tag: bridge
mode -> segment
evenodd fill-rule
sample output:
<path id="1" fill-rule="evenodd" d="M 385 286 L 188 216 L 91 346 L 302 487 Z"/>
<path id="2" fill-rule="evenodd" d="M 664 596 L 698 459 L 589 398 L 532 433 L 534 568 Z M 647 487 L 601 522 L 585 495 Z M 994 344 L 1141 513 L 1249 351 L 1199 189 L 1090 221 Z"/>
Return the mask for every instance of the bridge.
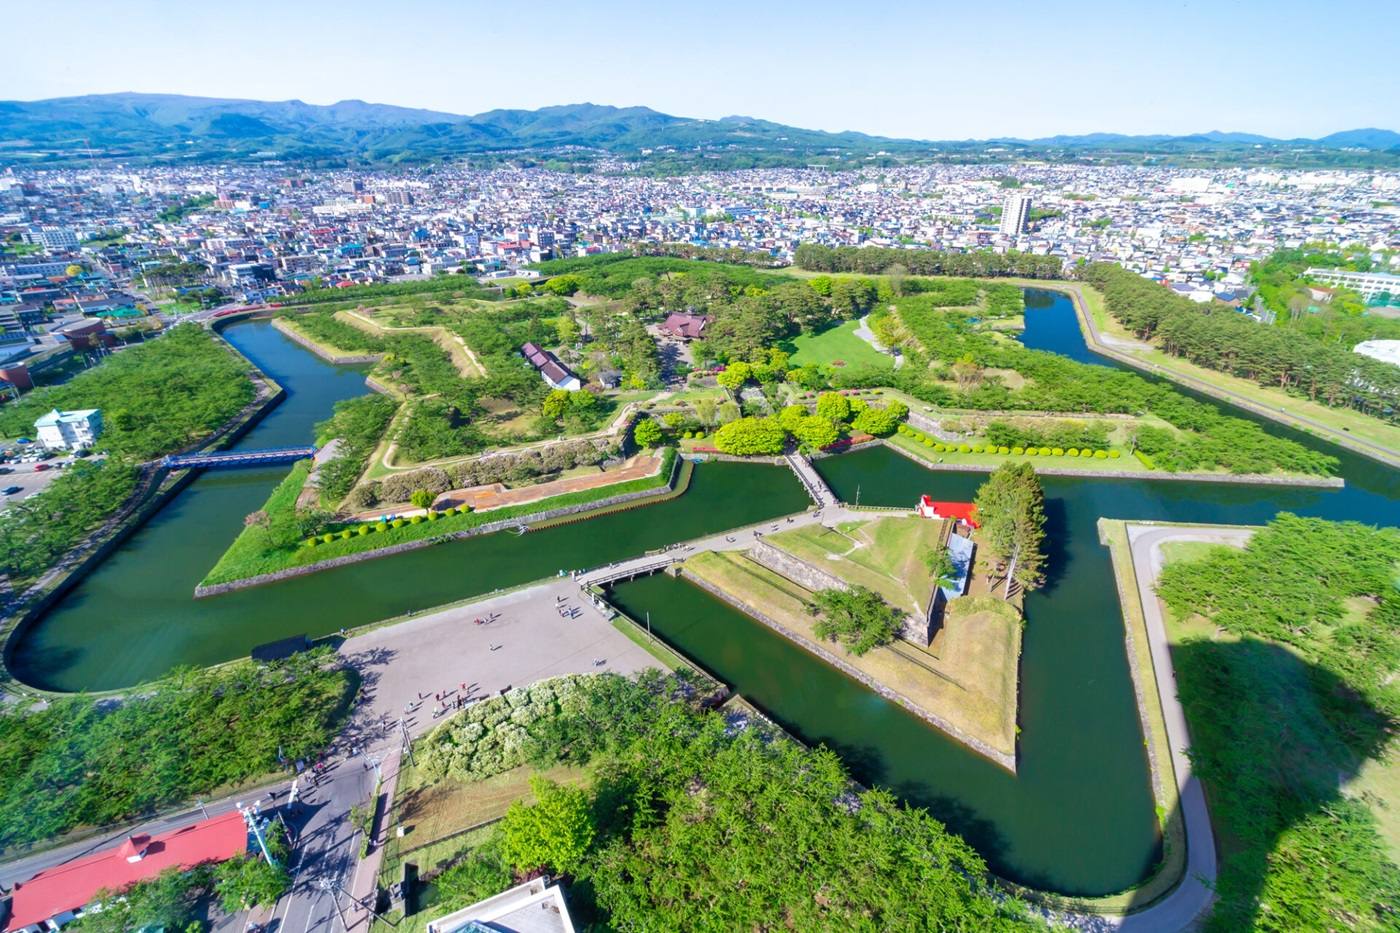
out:
<path id="1" fill-rule="evenodd" d="M 796 451 L 785 454 L 785 460 L 801 482 L 805 490 L 819 509 L 838 503 L 837 498 L 807 457 Z"/>
<path id="2" fill-rule="evenodd" d="M 161 465 L 168 469 L 245 467 L 287 463 L 311 457 L 317 452 L 314 446 L 202 453 L 168 456 L 161 461 Z"/>
<path id="3" fill-rule="evenodd" d="M 683 561 L 687 554 L 678 551 L 659 555 L 654 555 L 607 565 L 579 574 L 576 578 L 580 586 L 600 586 L 620 580 L 627 580 L 664 570 L 672 564 Z"/>

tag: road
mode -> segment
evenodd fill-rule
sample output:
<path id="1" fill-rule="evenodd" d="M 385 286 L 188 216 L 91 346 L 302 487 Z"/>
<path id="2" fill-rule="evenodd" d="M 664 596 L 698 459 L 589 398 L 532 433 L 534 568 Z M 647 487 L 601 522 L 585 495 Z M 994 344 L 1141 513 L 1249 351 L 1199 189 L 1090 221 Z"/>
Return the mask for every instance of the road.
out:
<path id="1" fill-rule="evenodd" d="M 1358 437 L 1306 416 L 1259 403 L 1235 391 L 1212 382 L 1143 361 L 1114 347 L 1111 341 L 1098 331 L 1080 286 L 1076 284 L 1057 283 L 1050 287 L 1067 292 L 1073 296 L 1077 315 L 1087 336 L 1086 345 L 1095 352 L 1119 361 L 1136 369 L 1156 374 L 1200 392 L 1223 400 L 1252 413 L 1294 428 L 1303 427 L 1340 446 L 1379 460 L 1387 465 L 1400 467 L 1400 450 Z"/>
<path id="2" fill-rule="evenodd" d="M 1204 793 L 1199 779 L 1193 773 L 1190 758 L 1190 737 L 1185 714 L 1179 701 L 1162 607 L 1154 588 L 1164 562 L 1160 546 L 1167 541 L 1200 541 L 1238 546 L 1247 541 L 1253 530 L 1234 527 L 1192 528 L 1128 524 L 1127 529 L 1139 597 L 1143 609 L 1159 698 L 1166 726 L 1171 762 L 1178 788 L 1187 841 L 1187 861 L 1185 878 L 1171 893 L 1147 909 L 1124 918 L 1120 929 L 1134 931 L 1173 931 L 1191 928 L 1212 903 L 1217 866 L 1215 844 Z"/>

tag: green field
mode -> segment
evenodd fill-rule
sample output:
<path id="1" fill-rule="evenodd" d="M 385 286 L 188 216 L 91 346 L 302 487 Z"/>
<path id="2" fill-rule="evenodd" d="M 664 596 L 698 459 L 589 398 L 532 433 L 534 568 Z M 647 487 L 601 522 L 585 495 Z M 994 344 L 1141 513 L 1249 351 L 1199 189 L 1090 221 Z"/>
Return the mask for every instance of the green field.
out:
<path id="1" fill-rule="evenodd" d="M 872 590 L 905 612 L 922 616 L 934 587 L 934 580 L 923 560 L 924 553 L 941 547 L 943 522 L 911 517 L 887 516 L 864 522 L 850 522 L 830 529 L 818 524 L 765 536 L 765 541 L 843 580 Z"/>
<path id="2" fill-rule="evenodd" d="M 815 334 L 802 334 L 781 346 L 792 354 L 790 362 L 795 366 L 813 365 L 870 366 L 893 369 L 893 358 L 882 353 L 856 335 L 859 321 L 848 321 Z"/>

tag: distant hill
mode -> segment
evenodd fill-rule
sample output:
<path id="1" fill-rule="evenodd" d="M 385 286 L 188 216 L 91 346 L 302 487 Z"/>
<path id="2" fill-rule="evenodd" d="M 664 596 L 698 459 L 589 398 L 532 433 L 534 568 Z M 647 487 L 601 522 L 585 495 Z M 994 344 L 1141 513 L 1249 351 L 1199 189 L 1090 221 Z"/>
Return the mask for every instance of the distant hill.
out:
<path id="1" fill-rule="evenodd" d="M 1336 133 L 1318 140 L 1279 140 L 1253 134 L 1211 132 L 1186 136 L 1099 134 L 1023 139 L 927 141 L 878 137 L 854 132 L 834 133 L 798 128 L 740 115 L 709 121 L 668 115 L 643 106 L 622 108 L 584 103 L 529 110 L 494 110 L 472 116 L 348 100 L 329 105 L 314 105 L 295 100 L 273 102 L 154 94 L 118 93 L 31 101 L 0 101 L 0 160 L 19 163 L 50 162 L 95 156 L 162 162 L 275 157 L 291 161 L 392 162 L 433 160 L 478 153 L 558 150 L 570 147 L 635 154 L 644 149 L 785 155 L 798 161 L 834 154 L 989 152 L 998 150 L 1168 152 L 1307 146 L 1321 149 L 1386 151 L 1400 147 L 1400 134 L 1388 130 L 1362 129 Z"/>

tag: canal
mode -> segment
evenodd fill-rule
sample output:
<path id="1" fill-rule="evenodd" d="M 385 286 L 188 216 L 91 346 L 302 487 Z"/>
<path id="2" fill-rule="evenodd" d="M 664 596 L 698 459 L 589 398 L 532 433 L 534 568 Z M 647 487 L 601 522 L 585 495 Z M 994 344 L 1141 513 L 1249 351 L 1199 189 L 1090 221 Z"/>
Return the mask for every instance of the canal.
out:
<path id="1" fill-rule="evenodd" d="M 1341 460 L 1346 488 L 1326 489 L 1045 477 L 1051 549 L 1048 585 L 1029 597 L 1022 665 L 1020 773 L 1012 777 L 685 582 L 657 576 L 618 587 L 617 599 L 636 615 L 650 611 L 653 628 L 806 740 L 826 742 L 841 753 L 855 774 L 931 811 L 973 842 L 996 870 L 1016 880 L 1071 893 L 1099 894 L 1135 884 L 1160 856 L 1145 760 L 1123 646 L 1122 622 L 1107 554 L 1096 540 L 1098 516 L 1257 524 L 1282 511 L 1387 524 L 1400 524 L 1400 477 L 1378 464 L 1266 422 L 1267 429 L 1326 450 Z M 204 665 L 243 656 L 252 646 L 298 633 L 317 635 L 630 555 L 674 541 L 803 509 L 807 499 L 785 468 L 719 463 L 698 467 L 690 492 L 668 503 L 528 534 L 481 537 L 195 602 L 191 591 L 285 471 L 277 469 L 206 474 L 198 479 L 22 637 L 12 661 L 16 674 L 29 683 L 60 690 L 111 689 L 153 678 L 178 665 Z M 289 395 L 240 446 L 303 443 L 336 400 L 364 393 L 362 370 L 325 364 L 261 321 L 228 327 L 224 336 L 286 387 Z M 982 475 L 927 471 L 897 454 L 877 448 L 821 461 L 820 468 L 839 496 L 904 507 L 924 492 L 948 499 L 971 499 Z M 1070 301 L 1057 293 L 1029 290 L 1024 343 L 1101 364 L 1084 346 Z"/>

